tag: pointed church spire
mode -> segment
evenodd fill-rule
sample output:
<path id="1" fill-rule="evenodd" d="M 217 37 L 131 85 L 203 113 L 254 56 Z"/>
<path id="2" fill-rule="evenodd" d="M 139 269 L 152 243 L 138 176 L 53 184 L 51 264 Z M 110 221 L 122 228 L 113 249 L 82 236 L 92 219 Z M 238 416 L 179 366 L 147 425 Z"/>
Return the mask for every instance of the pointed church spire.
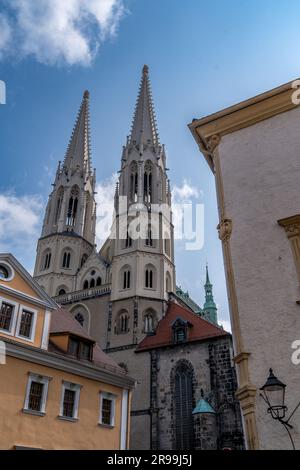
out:
<path id="1" fill-rule="evenodd" d="M 83 97 L 76 121 L 69 143 L 63 165 L 64 170 L 67 172 L 71 170 L 82 170 L 86 176 L 90 175 L 91 171 L 90 144 L 89 114 L 89 92 L 86 90 L 83 95 Z"/>
<path id="2" fill-rule="evenodd" d="M 209 278 L 208 265 L 207 263 L 206 265 L 206 281 L 204 286 L 205 292 L 205 301 L 203 309 L 205 317 L 210 321 L 216 324 L 217 324 L 217 308 L 213 298 L 212 285 Z"/>
<path id="3" fill-rule="evenodd" d="M 206 285 L 211 285 L 209 277 L 208 269 L 208 265 L 206 262 Z"/>
<path id="4" fill-rule="evenodd" d="M 135 142 L 140 145 L 148 143 L 149 140 L 152 145 L 159 144 L 159 138 L 156 123 L 154 109 L 151 96 L 151 90 L 149 76 L 149 68 L 145 64 L 142 71 L 142 75 L 139 92 L 134 115 L 130 138 L 131 143 Z"/>

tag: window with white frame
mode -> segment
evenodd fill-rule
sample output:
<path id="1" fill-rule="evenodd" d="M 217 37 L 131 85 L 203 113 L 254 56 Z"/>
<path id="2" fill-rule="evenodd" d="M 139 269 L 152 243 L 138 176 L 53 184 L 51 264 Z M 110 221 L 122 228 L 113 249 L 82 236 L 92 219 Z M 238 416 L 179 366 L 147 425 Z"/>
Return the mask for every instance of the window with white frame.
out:
<path id="1" fill-rule="evenodd" d="M 22 305 L 20 305 L 19 310 L 19 314 L 17 324 L 16 336 L 29 341 L 33 341 L 34 339 L 35 330 L 37 314 L 37 311 Z"/>
<path id="2" fill-rule="evenodd" d="M 45 414 L 46 409 L 46 405 L 49 383 L 52 377 L 42 376 L 34 373 L 30 373 L 27 385 L 25 400 L 23 411 L 35 414 Z"/>
<path id="3" fill-rule="evenodd" d="M 60 411 L 59 417 L 63 419 L 76 420 L 78 419 L 79 405 L 79 401 L 80 395 L 81 385 L 63 381 L 61 398 Z"/>
<path id="4" fill-rule="evenodd" d="M 0 331 L 2 331 L 6 333 L 6 334 L 13 335 L 15 332 L 15 326 L 17 318 L 17 312 L 18 304 L 12 301 L 4 299 L 5 298 L 0 298 Z"/>
<path id="5" fill-rule="evenodd" d="M 0 280 L 5 281 L 7 282 L 12 280 L 14 276 L 14 271 L 10 265 L 8 263 L 1 261 L 0 266 Z"/>
<path id="6" fill-rule="evenodd" d="M 115 425 L 115 406 L 116 396 L 110 393 L 105 392 L 101 392 L 100 395 L 100 411 L 99 424 L 106 426 L 111 426 L 111 427 Z"/>

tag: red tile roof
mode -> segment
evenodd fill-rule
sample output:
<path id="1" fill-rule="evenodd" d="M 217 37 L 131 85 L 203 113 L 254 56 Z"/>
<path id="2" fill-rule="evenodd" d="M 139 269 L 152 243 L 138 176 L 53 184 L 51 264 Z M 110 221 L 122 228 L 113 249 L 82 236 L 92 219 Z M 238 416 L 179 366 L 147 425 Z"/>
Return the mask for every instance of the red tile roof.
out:
<path id="1" fill-rule="evenodd" d="M 95 343 L 93 350 L 93 363 L 100 366 L 104 367 L 113 368 L 115 372 L 124 375 L 124 369 L 119 366 L 111 357 L 107 355 L 95 341 L 74 318 L 70 312 L 63 308 L 59 308 L 51 313 L 50 338 L 49 351 L 54 352 L 61 355 L 68 356 L 68 354 L 63 352 L 55 345 L 51 341 L 51 334 L 66 333 L 70 333 L 82 338 L 90 341 Z"/>
<path id="2" fill-rule="evenodd" d="M 139 343 L 136 352 L 173 345 L 173 336 L 172 323 L 179 317 L 188 322 L 192 325 L 188 331 L 187 343 L 202 340 L 230 335 L 226 331 L 202 318 L 189 310 L 173 302 L 169 302 L 169 306 L 166 315 L 158 324 L 155 334 L 147 336 Z"/>

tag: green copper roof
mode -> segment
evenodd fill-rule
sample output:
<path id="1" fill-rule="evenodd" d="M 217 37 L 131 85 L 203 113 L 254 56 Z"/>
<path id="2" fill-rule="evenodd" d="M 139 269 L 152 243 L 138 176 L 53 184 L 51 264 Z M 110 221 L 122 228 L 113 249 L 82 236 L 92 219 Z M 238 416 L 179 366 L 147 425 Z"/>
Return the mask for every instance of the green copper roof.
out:
<path id="1" fill-rule="evenodd" d="M 202 312 L 202 310 L 200 306 L 190 297 L 188 292 L 184 292 L 180 286 L 176 286 L 176 295 L 188 306 L 192 309 L 194 313 L 201 314 Z"/>
<path id="2" fill-rule="evenodd" d="M 208 413 L 215 414 L 215 411 L 207 401 L 203 398 L 201 398 L 198 403 L 194 410 L 193 410 L 192 414 L 199 414 Z"/>

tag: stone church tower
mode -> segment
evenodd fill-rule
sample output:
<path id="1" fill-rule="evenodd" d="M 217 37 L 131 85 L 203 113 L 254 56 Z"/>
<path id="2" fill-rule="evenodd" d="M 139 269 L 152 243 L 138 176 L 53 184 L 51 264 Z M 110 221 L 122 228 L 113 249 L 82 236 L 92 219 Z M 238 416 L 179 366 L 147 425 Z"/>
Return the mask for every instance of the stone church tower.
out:
<path id="1" fill-rule="evenodd" d="M 115 196 L 115 218 L 113 226 L 115 237 L 111 242 L 112 259 L 111 266 L 111 298 L 113 309 L 113 319 L 117 330 L 123 327 L 114 316 L 120 310 L 135 311 L 131 326 L 128 324 L 128 339 L 110 336 L 107 347 L 122 344 L 136 344 L 146 333 L 150 333 L 164 314 L 169 292 L 175 290 L 174 244 L 171 205 L 171 197 L 166 169 L 166 157 L 164 148 L 159 142 L 150 90 L 148 67 L 144 66 L 130 137 L 123 149 L 120 174 Z"/>
<path id="2" fill-rule="evenodd" d="M 167 174 L 165 149 L 159 140 L 150 88 L 148 67 L 144 65 L 131 131 L 123 148 L 118 182 L 115 190 L 113 223 L 110 235 L 98 252 L 95 247 L 96 204 L 95 199 L 95 171 L 91 167 L 89 140 L 89 93 L 85 92 L 63 164 L 59 165 L 47 207 L 41 237 L 38 242 L 34 276 L 38 283 L 60 304 L 67 308 L 82 326 L 105 351 L 137 381 L 132 400 L 131 423 L 131 449 L 172 449 L 185 450 L 199 446 L 194 441 L 203 430 L 194 430 L 193 413 L 203 389 L 211 404 L 217 409 L 224 405 L 230 416 L 205 442 L 201 448 L 217 445 L 220 449 L 226 441 L 236 447 L 234 439 L 240 434 L 239 417 L 234 403 L 235 377 L 230 358 L 231 336 L 217 325 L 217 311 L 212 294 L 212 286 L 207 275 L 205 305 L 203 309 L 176 285 L 174 257 L 174 230 L 172 220 L 170 183 Z"/>
<path id="3" fill-rule="evenodd" d="M 59 162 L 52 191 L 49 198 L 44 219 L 42 231 L 37 248 L 37 254 L 34 272 L 34 276 L 39 283 L 46 291 L 51 296 L 61 295 L 65 293 L 76 289 L 76 275 L 88 257 L 94 251 L 96 215 L 96 205 L 94 197 L 95 183 L 95 171 L 91 167 L 89 127 L 89 92 L 85 91 L 78 115 L 63 163 Z"/>

